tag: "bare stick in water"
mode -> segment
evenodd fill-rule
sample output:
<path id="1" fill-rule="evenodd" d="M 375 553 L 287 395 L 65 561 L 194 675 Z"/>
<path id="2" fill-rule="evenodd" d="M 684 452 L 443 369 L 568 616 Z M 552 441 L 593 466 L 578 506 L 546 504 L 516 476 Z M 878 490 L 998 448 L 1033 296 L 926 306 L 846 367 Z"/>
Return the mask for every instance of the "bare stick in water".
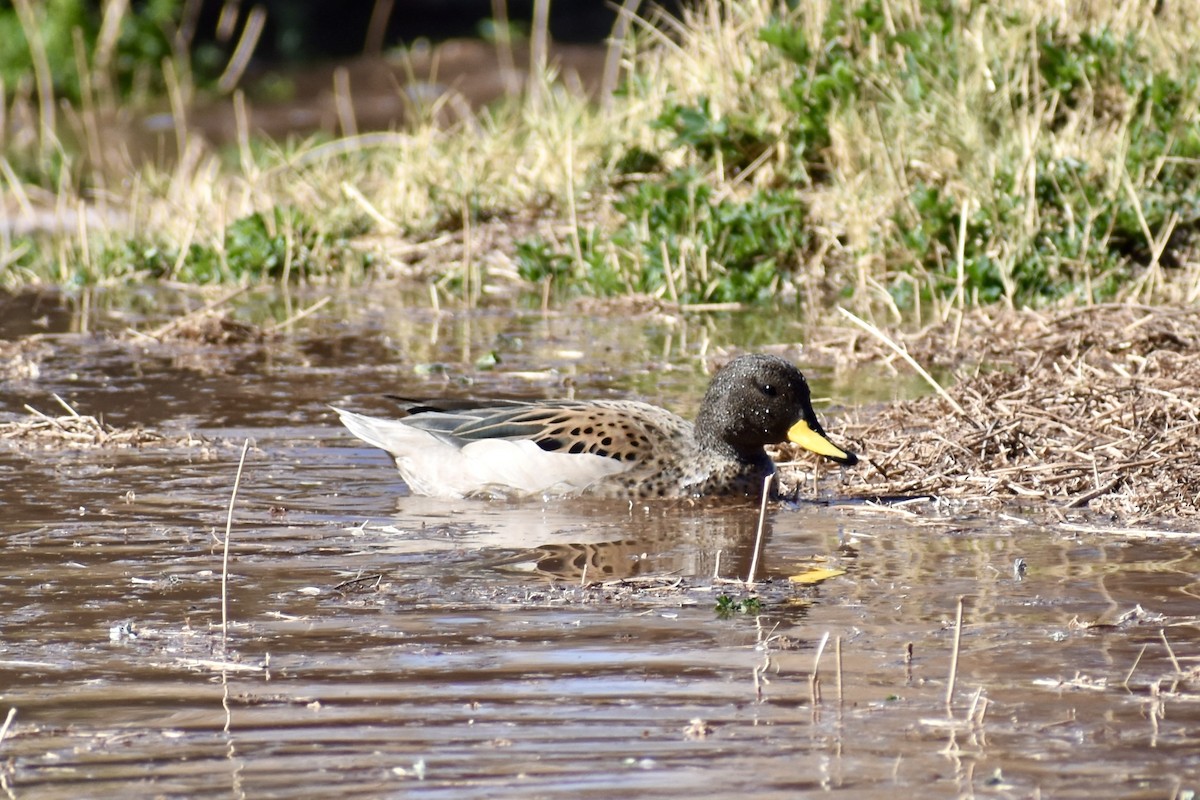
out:
<path id="1" fill-rule="evenodd" d="M 7 735 L 13 720 L 17 713 L 17 709 L 15 707 L 10 709 L 4 722 L 0 727 L 0 742 L 2 744 Z"/>
<path id="2" fill-rule="evenodd" d="M 814 708 L 821 703 L 821 699 L 819 665 L 825 648 L 831 635 L 826 631 L 819 643 L 815 653 L 813 670 L 809 680 L 810 696 L 811 704 Z"/>
<path id="3" fill-rule="evenodd" d="M 844 700 L 843 685 L 843 670 L 842 651 L 841 647 L 843 638 L 839 635 L 835 640 L 836 672 L 836 682 L 837 700 L 840 708 Z"/>
<path id="4" fill-rule="evenodd" d="M 223 548 L 223 557 L 221 579 L 221 627 L 222 639 L 221 643 L 222 659 L 225 655 L 227 639 L 228 605 L 228 568 L 231 531 L 233 512 L 250 440 L 246 439 L 243 446 L 235 478 L 235 482 L 229 503 Z"/>
<path id="5" fill-rule="evenodd" d="M 953 647 L 948 684 L 944 703 L 949 707 L 952 701 L 956 683 L 961 637 L 963 617 L 964 597 L 960 595 L 957 600 L 956 617 L 954 632 Z"/>
<path id="6" fill-rule="evenodd" d="M 775 476 L 773 472 L 764 479 L 762 496 L 755 543 L 752 560 L 747 579 L 747 584 L 753 584 L 756 577 L 765 526 L 765 518 L 771 483 Z"/>
<path id="7" fill-rule="evenodd" d="M 1161 629 L 1160 628 L 1159 635 L 1163 643 L 1167 650 L 1168 655 L 1172 663 L 1177 675 L 1182 675 L 1183 672 L 1174 652 L 1165 635 L 1165 630 Z"/>
<path id="8" fill-rule="evenodd" d="M 1129 680 L 1131 679 L 1133 675 L 1149 645 L 1144 643 L 1142 647 L 1125 677 L 1122 684 L 1123 688 L 1128 689 Z"/>

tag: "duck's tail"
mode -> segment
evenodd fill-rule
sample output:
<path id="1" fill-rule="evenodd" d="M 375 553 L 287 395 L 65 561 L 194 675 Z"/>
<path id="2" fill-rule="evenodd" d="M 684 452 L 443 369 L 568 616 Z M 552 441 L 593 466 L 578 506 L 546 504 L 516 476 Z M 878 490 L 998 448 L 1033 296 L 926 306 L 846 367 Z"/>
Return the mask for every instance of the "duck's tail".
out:
<path id="1" fill-rule="evenodd" d="M 406 426 L 399 421 L 367 416 L 333 406 L 329 407 L 339 415 L 341 422 L 352 434 L 361 440 L 373 446 L 394 454 L 397 433 Z"/>

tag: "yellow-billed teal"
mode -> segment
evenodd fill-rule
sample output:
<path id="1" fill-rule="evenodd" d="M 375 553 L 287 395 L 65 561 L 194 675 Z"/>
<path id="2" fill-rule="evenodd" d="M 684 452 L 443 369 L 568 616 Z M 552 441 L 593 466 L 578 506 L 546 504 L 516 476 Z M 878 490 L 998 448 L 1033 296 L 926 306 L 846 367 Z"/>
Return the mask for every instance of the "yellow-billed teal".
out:
<path id="1" fill-rule="evenodd" d="M 771 355 L 754 354 L 735 357 L 713 377 L 694 424 L 667 410 L 643 402 L 612 400 L 487 401 L 474 408 L 438 407 L 436 403 L 407 403 L 404 417 L 394 420 L 370 417 L 335 408 L 345 426 L 358 438 L 391 454 L 412 493 L 453 498 L 474 495 L 585 494 L 628 498 L 760 495 L 764 480 L 776 468 L 763 446 L 789 441 L 845 465 L 855 465 L 858 456 L 831 443 L 816 418 L 805 376 L 788 361 Z"/>

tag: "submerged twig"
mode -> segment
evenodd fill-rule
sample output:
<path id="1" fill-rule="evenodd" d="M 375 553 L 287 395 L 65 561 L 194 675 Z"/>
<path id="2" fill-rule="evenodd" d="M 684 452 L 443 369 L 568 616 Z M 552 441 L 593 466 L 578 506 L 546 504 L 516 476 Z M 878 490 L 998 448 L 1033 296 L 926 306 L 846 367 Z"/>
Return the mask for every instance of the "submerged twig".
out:
<path id="1" fill-rule="evenodd" d="M 221 581 L 221 650 L 223 658 L 226 651 L 228 624 L 228 568 L 231 532 L 233 513 L 243 471 L 245 459 L 251 439 L 245 439 L 241 452 L 232 493 L 229 501 L 223 546 Z"/>
<path id="2" fill-rule="evenodd" d="M 945 698 L 945 703 L 947 707 L 951 706 L 956 683 L 960 650 L 964 603 L 964 597 L 960 595 L 957 599 L 956 614 L 950 670 Z"/>
<path id="3" fill-rule="evenodd" d="M 767 507 L 770 496 L 770 491 L 772 483 L 775 478 L 775 472 L 764 479 L 753 555 L 747 578 L 747 584 L 753 584 L 756 579 L 758 564 L 762 548 Z"/>
<path id="4" fill-rule="evenodd" d="M 373 573 L 368 575 L 362 575 L 342 581 L 333 587 L 333 591 L 341 591 L 355 585 L 374 581 L 375 585 L 370 588 L 377 588 L 384 577 L 383 573 Z"/>

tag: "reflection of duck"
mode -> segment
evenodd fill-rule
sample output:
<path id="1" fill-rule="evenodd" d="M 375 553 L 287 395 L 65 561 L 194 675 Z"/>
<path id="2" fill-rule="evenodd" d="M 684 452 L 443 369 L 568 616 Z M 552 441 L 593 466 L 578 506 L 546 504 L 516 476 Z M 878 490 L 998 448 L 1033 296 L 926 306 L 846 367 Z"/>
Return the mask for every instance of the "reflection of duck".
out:
<path id="1" fill-rule="evenodd" d="M 593 582 L 627 578 L 641 575 L 644 569 L 647 574 L 661 574 L 662 557 L 650 558 L 647 543 L 639 540 L 620 540 L 608 542 L 584 543 L 548 543 L 524 552 L 503 566 L 510 572 L 530 572 L 575 583 L 583 579 Z"/>
<path id="2" fill-rule="evenodd" d="M 493 565 L 502 572 L 526 576 L 538 575 L 576 585 L 637 578 L 707 578 L 745 575 L 752 557 L 758 526 L 758 504 L 754 502 L 706 502 L 700 515 L 691 504 L 634 504 L 603 499 L 571 498 L 526 507 L 551 510 L 550 527 L 559 529 L 537 537 L 530 536 L 527 528 L 516 531 L 515 547 L 493 548 L 499 559 Z M 765 521 L 764 541 L 770 539 L 774 524 L 774 515 L 768 515 Z M 484 508 L 516 510 L 514 504 L 487 504 Z"/>
<path id="3" fill-rule="evenodd" d="M 690 578 L 733 577 L 746 574 L 753 555 L 759 520 L 759 502 L 747 499 L 712 501 L 699 506 L 689 502 L 639 503 L 584 496 L 467 504 L 455 499 L 409 496 L 396 498 L 396 515 L 386 522 L 352 529 L 360 546 L 388 554 L 403 563 L 444 564 L 447 559 L 467 558 L 507 574 L 539 575 L 578 584 L 583 577 L 589 583 L 640 576 L 667 576 Z M 782 513 L 805 537 L 836 537 L 836 522 L 817 505 L 786 507 Z M 777 514 L 771 512 L 764 520 L 763 543 L 770 541 Z"/>
<path id="4" fill-rule="evenodd" d="M 788 441 L 846 465 L 857 463 L 857 456 L 830 443 L 816 417 L 804 375 L 789 362 L 771 355 L 745 355 L 734 359 L 715 375 L 693 424 L 662 408 L 635 401 L 577 401 L 501 402 L 467 408 L 408 403 L 404 419 L 386 421 L 335 408 L 347 428 L 357 437 L 392 454 L 403 477 L 413 493 L 445 497 L 460 497 L 473 494 L 588 494 L 627 498 L 757 494 L 775 466 L 763 447 Z"/>

